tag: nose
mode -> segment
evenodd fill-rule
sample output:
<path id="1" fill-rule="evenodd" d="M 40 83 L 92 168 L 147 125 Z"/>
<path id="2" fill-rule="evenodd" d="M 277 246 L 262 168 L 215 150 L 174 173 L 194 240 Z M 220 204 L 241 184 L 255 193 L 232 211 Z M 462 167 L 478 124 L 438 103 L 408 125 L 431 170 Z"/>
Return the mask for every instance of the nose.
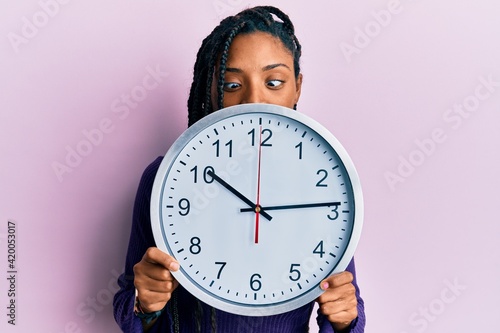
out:
<path id="1" fill-rule="evenodd" d="M 265 103 L 265 95 L 263 90 L 262 92 L 262 88 L 255 84 L 251 84 L 253 85 L 248 86 L 245 92 L 244 97 L 242 101 L 242 104 L 251 103 Z"/>

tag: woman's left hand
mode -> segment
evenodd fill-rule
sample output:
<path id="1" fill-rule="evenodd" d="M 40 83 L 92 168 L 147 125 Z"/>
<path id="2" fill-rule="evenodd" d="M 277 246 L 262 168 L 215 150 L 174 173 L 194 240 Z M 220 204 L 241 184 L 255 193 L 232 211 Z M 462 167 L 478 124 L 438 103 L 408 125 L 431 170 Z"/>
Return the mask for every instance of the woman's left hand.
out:
<path id="1" fill-rule="evenodd" d="M 336 331 L 341 331 L 349 326 L 352 321 L 357 318 L 358 314 L 357 307 L 357 300 L 355 292 L 355 288 L 353 284 L 353 275 L 347 271 L 333 275 L 322 281 L 320 285 L 325 292 L 317 299 L 321 313 L 327 317 Z"/>

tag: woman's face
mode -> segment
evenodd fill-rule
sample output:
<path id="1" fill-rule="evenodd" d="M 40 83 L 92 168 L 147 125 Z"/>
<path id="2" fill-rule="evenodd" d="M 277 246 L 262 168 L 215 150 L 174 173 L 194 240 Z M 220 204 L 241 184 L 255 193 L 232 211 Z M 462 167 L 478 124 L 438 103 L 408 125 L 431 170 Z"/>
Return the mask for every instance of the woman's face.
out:
<path id="1" fill-rule="evenodd" d="M 227 107 L 240 104 L 251 103 L 259 103 L 274 104 L 291 108 L 297 103 L 300 96 L 302 75 L 296 79 L 294 72 L 294 60 L 292 56 L 279 39 L 267 33 L 261 32 L 256 32 L 248 34 L 240 34 L 235 37 L 230 47 L 226 67 L 223 106 Z M 214 74 L 214 80 L 212 84 L 212 105 L 217 109 L 217 79 Z M 219 73 L 217 67 L 215 73 Z"/>

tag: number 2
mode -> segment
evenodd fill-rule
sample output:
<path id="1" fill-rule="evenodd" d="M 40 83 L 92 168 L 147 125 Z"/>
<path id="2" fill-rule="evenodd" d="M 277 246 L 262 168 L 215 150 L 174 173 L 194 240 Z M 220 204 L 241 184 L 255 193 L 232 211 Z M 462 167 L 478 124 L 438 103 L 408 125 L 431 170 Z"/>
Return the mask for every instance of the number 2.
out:
<path id="1" fill-rule="evenodd" d="M 322 169 L 319 169 L 316 174 L 318 175 L 322 174 L 323 175 L 321 179 L 316 183 L 316 187 L 327 187 L 328 185 L 323 183 L 327 177 L 328 176 L 328 172 L 326 170 Z"/>

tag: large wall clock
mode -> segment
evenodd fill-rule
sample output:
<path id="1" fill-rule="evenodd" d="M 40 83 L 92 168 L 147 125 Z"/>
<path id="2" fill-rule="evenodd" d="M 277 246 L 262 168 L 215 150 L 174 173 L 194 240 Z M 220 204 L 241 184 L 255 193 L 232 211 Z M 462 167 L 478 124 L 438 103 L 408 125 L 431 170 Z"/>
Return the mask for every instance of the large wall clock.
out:
<path id="1" fill-rule="evenodd" d="M 182 286 L 202 301 L 224 311 L 242 315 L 261 316 L 283 313 L 299 307 L 315 299 L 322 293 L 319 284 L 327 276 L 344 270 L 352 258 L 361 233 L 363 217 L 363 202 L 359 178 L 350 157 L 335 137 L 316 121 L 294 110 L 269 104 L 244 104 L 220 110 L 205 117 L 190 127 L 176 140 L 163 159 L 154 182 L 151 205 L 151 223 L 157 247 L 176 258 L 180 264 L 180 270 L 172 273 Z"/>

